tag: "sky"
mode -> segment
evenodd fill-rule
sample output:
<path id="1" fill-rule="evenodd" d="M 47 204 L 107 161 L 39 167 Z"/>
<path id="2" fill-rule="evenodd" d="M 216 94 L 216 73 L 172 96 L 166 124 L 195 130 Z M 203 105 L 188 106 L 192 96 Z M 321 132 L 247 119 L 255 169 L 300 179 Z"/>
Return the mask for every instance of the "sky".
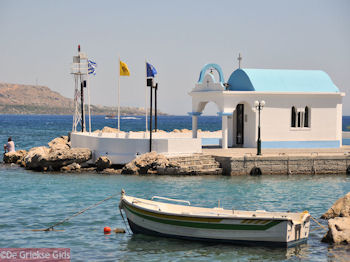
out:
<path id="1" fill-rule="evenodd" d="M 122 77 L 120 82 L 121 92 L 121 106 L 145 107 L 145 60 L 154 65 L 158 72 L 157 79 L 159 85 L 158 108 L 165 113 L 177 115 L 184 115 L 191 111 L 191 98 L 188 94 L 195 85 L 202 67 L 207 63 L 217 63 L 222 67 L 226 81 L 238 65 L 237 56 L 242 53 L 242 68 L 295 69 L 314 69 L 326 71 L 339 89 L 347 94 L 343 101 L 343 115 L 350 115 L 350 0 L 248 0 L 244 1 L 228 0 L 179 0 L 175 1 L 157 0 L 100 1 L 80 0 L 21 0 L 0 0 L 0 82 L 45 85 L 67 97 L 73 98 L 74 84 L 70 69 L 73 56 L 77 54 L 77 45 L 81 45 L 82 51 L 98 64 L 97 75 L 90 78 L 92 104 L 117 106 L 118 58 L 127 63 L 131 73 L 130 77 Z M 217 110 L 214 104 L 210 102 L 204 110 L 204 114 L 216 114 Z"/>

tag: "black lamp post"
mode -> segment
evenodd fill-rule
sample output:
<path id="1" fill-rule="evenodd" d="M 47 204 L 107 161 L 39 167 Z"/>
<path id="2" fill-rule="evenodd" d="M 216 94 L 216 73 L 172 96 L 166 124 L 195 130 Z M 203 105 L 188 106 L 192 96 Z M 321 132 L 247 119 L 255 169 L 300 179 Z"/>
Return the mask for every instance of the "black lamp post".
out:
<path id="1" fill-rule="evenodd" d="M 153 121 L 152 116 L 153 110 L 152 105 L 153 107 L 153 91 L 152 93 L 153 87 L 153 78 L 147 78 L 147 86 L 151 87 L 150 88 L 150 122 L 149 126 L 150 130 L 149 149 L 149 152 L 153 151 L 152 150 L 152 129 L 153 131 L 152 123 Z"/>
<path id="2" fill-rule="evenodd" d="M 265 101 L 263 100 L 261 101 L 256 101 L 255 100 L 254 105 L 258 111 L 258 132 L 257 149 L 257 155 L 261 155 L 261 139 L 260 122 L 260 115 L 261 111 L 263 108 L 265 104 Z"/>

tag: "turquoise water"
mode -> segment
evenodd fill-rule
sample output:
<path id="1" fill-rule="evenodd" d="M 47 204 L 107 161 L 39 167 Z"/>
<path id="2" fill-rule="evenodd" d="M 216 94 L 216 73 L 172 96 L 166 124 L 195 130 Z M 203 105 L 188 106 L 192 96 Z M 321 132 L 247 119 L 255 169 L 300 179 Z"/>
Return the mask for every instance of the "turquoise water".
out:
<path id="1" fill-rule="evenodd" d="M 74 218 L 56 229 L 64 229 L 64 232 L 34 232 L 30 229 L 45 228 L 71 215 L 80 210 L 124 189 L 128 194 L 148 199 L 156 195 L 190 200 L 193 205 L 212 207 L 216 206 L 219 199 L 222 207 L 249 210 L 264 209 L 270 211 L 299 211 L 308 210 L 316 219 L 323 213 L 340 197 L 350 191 L 350 177 L 344 175 L 322 176 L 298 176 L 224 177 L 202 176 L 197 177 L 145 176 L 133 176 L 84 174 L 38 173 L 7 165 L 0 165 L 0 247 L 63 247 L 71 249 L 72 261 L 301 261 L 331 261 L 341 258 L 345 261 L 350 261 L 350 248 L 342 246 L 334 247 L 319 242 L 325 231 L 319 230 L 311 232 L 308 243 L 294 248 L 286 249 L 282 248 L 244 247 L 229 245 L 201 243 L 159 238 L 139 235 L 119 234 L 103 235 L 104 226 L 125 228 L 118 209 L 118 198 L 112 199 Z M 64 135 L 71 127 L 71 116 L 12 116 L 0 115 L 0 141 L 6 141 L 7 136 L 12 135 L 17 145 L 17 149 L 43 145 L 59 135 Z M 181 123 L 181 128 L 190 128 L 190 117 L 162 117 L 162 129 L 170 130 Z M 200 128 L 207 130 L 218 130 L 220 123 L 217 118 L 203 117 Z M 125 130 L 142 128 L 142 118 L 122 121 L 122 126 Z M 116 123 L 106 121 L 101 117 L 95 117 L 94 122 L 95 129 L 107 125 L 112 126 Z"/>
<path id="2" fill-rule="evenodd" d="M 308 243 L 294 248 L 288 248 L 241 247 L 229 245 L 200 243 L 159 238 L 139 235 L 119 234 L 103 235 L 103 226 L 126 228 L 118 212 L 118 196 L 74 218 L 56 229 L 64 229 L 64 232 L 33 232 L 29 229 L 45 228 L 110 195 L 118 193 L 123 187 L 129 195 L 147 198 L 157 195 L 190 200 L 193 205 L 212 207 L 216 206 L 219 199 L 222 207 L 249 210 L 263 209 L 273 211 L 299 211 L 308 210 L 314 217 L 318 217 L 330 207 L 335 200 L 350 191 L 350 176 L 308 176 L 216 177 L 211 176 L 193 177 L 180 177 L 134 176 L 83 174 L 60 174 L 38 173 L 24 170 L 17 167 L 4 166 L 0 167 L 0 190 L 1 194 L 0 207 L 0 247 L 60 247 L 71 248 L 72 261 L 285 261 L 328 261 L 335 256 L 350 256 L 350 251 L 346 248 L 331 248 L 326 244 L 320 243 L 323 234 L 322 230 L 311 232 Z"/>

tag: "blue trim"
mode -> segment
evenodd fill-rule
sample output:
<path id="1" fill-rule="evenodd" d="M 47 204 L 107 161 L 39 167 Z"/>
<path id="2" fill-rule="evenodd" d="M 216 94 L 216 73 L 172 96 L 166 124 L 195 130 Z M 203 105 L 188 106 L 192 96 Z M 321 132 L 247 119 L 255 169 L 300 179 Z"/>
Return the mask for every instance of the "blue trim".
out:
<path id="1" fill-rule="evenodd" d="M 342 144 L 345 145 L 350 145 L 350 139 L 346 138 L 343 138 L 342 140 Z"/>
<path id="2" fill-rule="evenodd" d="M 199 116 L 203 113 L 201 112 L 188 112 L 188 115 L 193 116 Z"/>
<path id="3" fill-rule="evenodd" d="M 340 141 L 338 140 L 333 140 L 329 141 L 262 141 L 262 148 L 272 148 L 270 149 L 279 148 L 339 148 L 340 146 Z"/>
<path id="4" fill-rule="evenodd" d="M 218 64 L 210 63 L 211 64 L 206 64 L 202 69 L 200 73 L 200 74 L 199 78 L 198 83 L 202 83 L 205 76 L 206 71 L 211 68 L 215 69 L 218 73 L 219 75 L 219 79 L 220 83 L 224 83 L 224 78 L 223 73 L 221 68 Z"/>
<path id="5" fill-rule="evenodd" d="M 230 116 L 234 113 L 230 112 L 232 113 L 222 112 L 217 112 L 217 115 L 220 116 Z"/>
<path id="6" fill-rule="evenodd" d="M 222 138 L 201 138 L 202 147 L 203 146 L 211 146 L 215 145 L 219 146 L 220 144 L 220 139 Z"/>

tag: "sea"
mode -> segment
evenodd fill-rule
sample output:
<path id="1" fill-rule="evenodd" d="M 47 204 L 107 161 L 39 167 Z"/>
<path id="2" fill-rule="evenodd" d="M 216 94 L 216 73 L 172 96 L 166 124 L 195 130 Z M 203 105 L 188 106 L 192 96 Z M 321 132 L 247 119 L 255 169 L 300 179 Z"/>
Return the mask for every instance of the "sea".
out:
<path id="1" fill-rule="evenodd" d="M 219 200 L 221 206 L 228 209 L 282 211 L 301 211 L 308 210 L 317 220 L 338 199 L 350 191 L 350 176 L 342 175 L 320 175 L 264 176 L 259 177 L 241 176 L 230 177 L 222 176 L 159 176 L 105 175 L 90 173 L 71 174 L 34 172 L 12 165 L 0 164 L 0 248 L 69 248 L 71 253 L 71 261 L 350 261 L 350 246 L 338 245 L 334 246 L 319 242 L 326 232 L 313 222 L 308 242 L 292 248 L 251 247 L 178 240 L 140 235 L 130 233 L 105 235 L 102 230 L 105 226 L 128 229 L 119 213 L 118 206 L 119 197 L 112 198 L 57 227 L 61 231 L 45 232 L 32 230 L 46 228 L 101 200 L 119 192 L 123 189 L 130 195 L 148 199 L 155 195 L 188 200 L 195 206 L 216 207 Z M 54 138 L 68 133 L 72 128 L 72 116 L 48 115 L 0 115 L 0 142 L 5 143 L 10 135 L 15 142 L 17 149 L 29 149 L 33 147 L 45 145 Z M 158 128 L 168 131 L 175 129 L 191 129 L 191 118 L 187 116 L 159 116 Z M 144 130 L 145 118 L 141 116 L 130 116 L 121 118 L 121 130 Z M 198 127 L 203 130 L 215 131 L 221 128 L 220 118 L 215 116 L 204 116 L 199 118 Z M 116 127 L 116 120 L 106 119 L 102 116 L 92 116 L 92 130 L 100 129 L 105 126 Z M 343 130 L 350 129 L 350 117 L 343 118 Z M 327 226 L 327 221 L 319 220 L 322 225 Z"/>

